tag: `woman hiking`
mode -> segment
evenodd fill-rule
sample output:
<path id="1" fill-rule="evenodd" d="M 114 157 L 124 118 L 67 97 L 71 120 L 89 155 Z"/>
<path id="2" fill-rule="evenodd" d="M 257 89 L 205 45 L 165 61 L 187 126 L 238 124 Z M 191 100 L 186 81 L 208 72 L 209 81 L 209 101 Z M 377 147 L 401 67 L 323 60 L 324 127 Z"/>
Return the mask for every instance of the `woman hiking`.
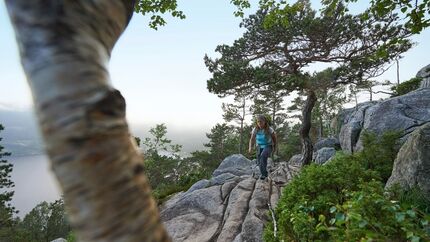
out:
<path id="1" fill-rule="evenodd" d="M 268 120 L 265 115 L 258 115 L 256 118 L 256 125 L 253 129 L 251 133 L 251 137 L 249 143 L 249 152 L 250 154 L 255 143 L 256 144 L 257 152 L 257 163 L 259 166 L 261 174 L 260 179 L 264 180 L 268 176 L 267 167 L 267 161 L 272 152 L 276 150 L 277 142 L 276 134 L 274 130 L 270 125 Z"/>

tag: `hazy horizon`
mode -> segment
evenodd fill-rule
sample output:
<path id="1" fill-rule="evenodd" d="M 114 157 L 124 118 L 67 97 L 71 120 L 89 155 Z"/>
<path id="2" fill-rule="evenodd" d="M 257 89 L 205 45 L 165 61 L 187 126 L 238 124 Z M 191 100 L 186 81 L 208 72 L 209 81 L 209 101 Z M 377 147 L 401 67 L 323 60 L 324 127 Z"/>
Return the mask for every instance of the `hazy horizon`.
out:
<path id="1" fill-rule="evenodd" d="M 32 110 L 22 111 L 0 110 L 0 123 L 6 128 L 0 134 L 2 139 L 0 145 L 4 146 L 6 151 L 11 152 L 13 157 L 44 154 L 43 145 L 34 114 Z M 179 144 L 183 146 L 182 151 L 188 153 L 193 151 L 205 149 L 206 148 L 202 145 L 208 141 L 206 134 L 210 132 L 211 127 L 183 127 L 166 122 L 165 122 L 167 129 L 167 138 L 171 139 L 173 144 Z M 129 122 L 130 131 L 132 135 L 143 139 L 150 136 L 149 129 L 155 127 L 156 124 L 160 124 L 164 122 L 156 123 L 137 124 Z"/>

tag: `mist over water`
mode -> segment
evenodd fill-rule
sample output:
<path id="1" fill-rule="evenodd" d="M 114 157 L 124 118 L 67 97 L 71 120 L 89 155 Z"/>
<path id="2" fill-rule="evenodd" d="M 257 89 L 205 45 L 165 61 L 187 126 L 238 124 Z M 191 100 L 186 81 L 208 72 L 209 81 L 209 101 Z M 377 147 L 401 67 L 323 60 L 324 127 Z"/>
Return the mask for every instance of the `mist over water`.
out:
<path id="1" fill-rule="evenodd" d="M 19 211 L 18 216 L 22 218 L 38 204 L 43 201 L 52 202 L 61 197 L 61 193 L 54 175 L 49 166 L 48 157 L 45 155 L 29 155 L 27 156 L 19 156 L 5 157 L 9 162 L 14 165 L 11 178 L 15 185 L 13 189 L 15 192 L 13 198 L 12 203 Z M 184 157 L 188 156 L 192 151 L 207 149 L 202 145 L 207 142 L 207 137 L 205 137 L 205 130 L 177 129 L 170 129 L 167 126 L 168 130 L 167 138 L 172 139 L 172 144 L 179 144 L 183 146 L 180 156 Z M 138 127 L 133 129 L 132 134 L 143 139 L 150 136 L 147 127 Z M 159 152 L 163 155 L 169 155 L 169 152 Z M 142 145 L 139 151 L 143 151 Z"/>
<path id="2" fill-rule="evenodd" d="M 13 180 L 16 186 L 12 189 L 15 191 L 12 202 L 13 206 L 20 211 L 19 212 L 18 216 L 22 218 L 38 204 L 43 201 L 52 202 L 61 197 L 61 193 L 54 176 L 49 167 L 48 158 L 44 155 L 37 155 L 34 156 L 7 157 L 7 159 L 13 166 L 13 170 L 11 176 L 12 182 Z"/>
<path id="3" fill-rule="evenodd" d="M 4 147 L 5 151 L 13 153 L 11 157 L 4 158 L 14 165 L 11 177 L 16 186 L 12 190 L 16 191 L 13 197 L 12 203 L 19 211 L 19 217 L 23 218 L 28 213 L 39 203 L 44 201 L 51 202 L 61 197 L 57 182 L 49 167 L 48 159 L 43 150 L 43 143 L 37 128 L 35 117 L 31 110 L 22 111 L 0 110 L 0 123 L 6 128 L 0 134 L 2 138 L 0 145 Z M 182 145 L 182 152 L 179 154 L 183 157 L 188 156 L 192 151 L 208 149 L 202 144 L 209 142 L 206 133 L 210 133 L 211 126 L 199 125 L 183 125 L 172 122 L 165 122 L 167 129 L 167 138 L 172 140 L 172 145 L 177 144 Z M 130 128 L 131 135 L 139 137 L 142 141 L 146 138 L 152 138 L 149 133 L 149 129 L 155 127 L 156 123 L 139 124 L 131 123 Z M 162 155 L 169 155 L 169 152 L 165 153 L 161 152 Z M 141 144 L 140 151 L 145 150 Z"/>

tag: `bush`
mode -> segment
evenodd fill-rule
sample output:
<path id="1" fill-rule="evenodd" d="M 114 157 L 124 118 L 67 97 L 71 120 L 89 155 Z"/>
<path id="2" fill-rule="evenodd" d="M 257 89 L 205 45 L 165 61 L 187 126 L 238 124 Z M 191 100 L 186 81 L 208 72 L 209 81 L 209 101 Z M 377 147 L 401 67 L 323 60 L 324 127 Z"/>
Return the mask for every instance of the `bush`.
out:
<path id="1" fill-rule="evenodd" d="M 357 180 L 359 177 L 363 181 L 369 181 L 373 179 L 377 179 L 377 173 L 364 169 L 357 158 L 354 156 L 347 156 L 339 153 L 333 160 L 326 165 L 322 166 L 313 164 L 304 168 L 300 174 L 292 180 L 284 190 L 275 212 L 279 217 L 277 222 L 279 225 L 279 236 L 286 241 L 301 241 L 328 240 L 329 234 L 325 231 L 317 231 L 318 219 L 321 214 L 327 218 L 331 216 L 329 210 L 329 208 L 337 204 L 341 204 L 347 200 L 346 196 L 347 192 L 359 190 Z M 271 241 L 277 241 L 270 238 L 272 231 L 267 229 L 265 235 L 266 240 Z"/>
<path id="2" fill-rule="evenodd" d="M 357 154 L 358 158 L 366 169 L 370 169 L 378 172 L 383 182 L 385 183 L 391 175 L 392 170 L 395 158 L 396 158 L 399 148 L 398 142 L 400 138 L 401 132 L 399 131 L 389 131 L 378 137 L 376 134 L 368 132 L 363 132 L 363 150 Z"/>
<path id="3" fill-rule="evenodd" d="M 338 153 L 332 161 L 322 166 L 313 164 L 304 168 L 285 188 L 275 211 L 277 226 L 280 232 L 275 236 L 273 232 L 274 223 L 270 223 L 265 227 L 264 241 L 417 241 L 430 240 L 429 214 L 430 202 L 418 191 L 412 190 L 407 192 L 395 190 L 390 198 L 384 191 L 384 185 L 390 174 L 398 148 L 397 143 L 399 132 L 389 132 L 378 138 L 372 134 L 365 134 L 363 151 L 353 155 Z"/>
<path id="4" fill-rule="evenodd" d="M 192 174 L 185 175 L 180 177 L 178 182 L 177 183 L 167 184 L 163 183 L 159 185 L 155 190 L 154 188 L 153 193 L 152 193 L 158 204 L 162 204 L 164 201 L 168 200 L 171 196 L 172 195 L 179 192 L 188 190 L 193 184 L 202 179 L 204 179 L 204 173 L 190 173 Z"/>
<path id="5" fill-rule="evenodd" d="M 66 238 L 67 242 L 75 242 L 77 241 L 77 237 L 74 231 L 70 231 Z"/>
<path id="6" fill-rule="evenodd" d="M 388 192 L 389 196 L 390 194 L 390 199 L 394 200 L 398 200 L 401 204 L 408 207 L 412 207 L 423 212 L 423 213 L 430 214 L 430 200 L 421 189 L 417 186 L 413 187 L 408 190 L 403 189 L 398 185 L 400 184 L 395 184 L 393 187 L 392 186 Z"/>
<path id="7" fill-rule="evenodd" d="M 328 222 L 325 217 L 320 215 L 320 222 L 317 226 L 318 230 L 327 231 L 332 239 L 336 241 L 418 241 L 422 239 L 430 240 L 430 235 L 425 232 L 425 228 L 429 223 L 429 219 L 421 212 L 411 207 L 402 207 L 399 202 L 387 199 L 384 195 L 383 183 L 371 180 L 372 182 L 362 183 L 359 190 L 347 194 L 349 199 L 342 204 L 334 206 L 330 208 L 331 218 Z"/>
<path id="8" fill-rule="evenodd" d="M 407 81 L 403 82 L 398 85 L 392 87 L 391 89 L 393 92 L 392 97 L 404 95 L 419 88 L 420 84 L 422 79 L 418 77 L 414 77 Z"/>

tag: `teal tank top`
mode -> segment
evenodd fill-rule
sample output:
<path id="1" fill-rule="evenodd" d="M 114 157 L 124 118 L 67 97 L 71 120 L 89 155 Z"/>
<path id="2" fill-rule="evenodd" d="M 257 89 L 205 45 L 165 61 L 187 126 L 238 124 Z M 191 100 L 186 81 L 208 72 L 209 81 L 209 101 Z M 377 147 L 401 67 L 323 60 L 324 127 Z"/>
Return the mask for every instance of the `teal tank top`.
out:
<path id="1" fill-rule="evenodd" d="M 264 131 L 265 130 L 257 130 L 257 132 L 254 128 L 253 132 L 255 132 L 256 141 L 256 145 L 257 145 L 261 148 L 266 148 L 264 147 L 271 146 L 272 144 L 272 139 L 271 134 L 274 132 L 272 128 L 269 128 L 269 130 L 270 134 L 266 135 Z"/>

